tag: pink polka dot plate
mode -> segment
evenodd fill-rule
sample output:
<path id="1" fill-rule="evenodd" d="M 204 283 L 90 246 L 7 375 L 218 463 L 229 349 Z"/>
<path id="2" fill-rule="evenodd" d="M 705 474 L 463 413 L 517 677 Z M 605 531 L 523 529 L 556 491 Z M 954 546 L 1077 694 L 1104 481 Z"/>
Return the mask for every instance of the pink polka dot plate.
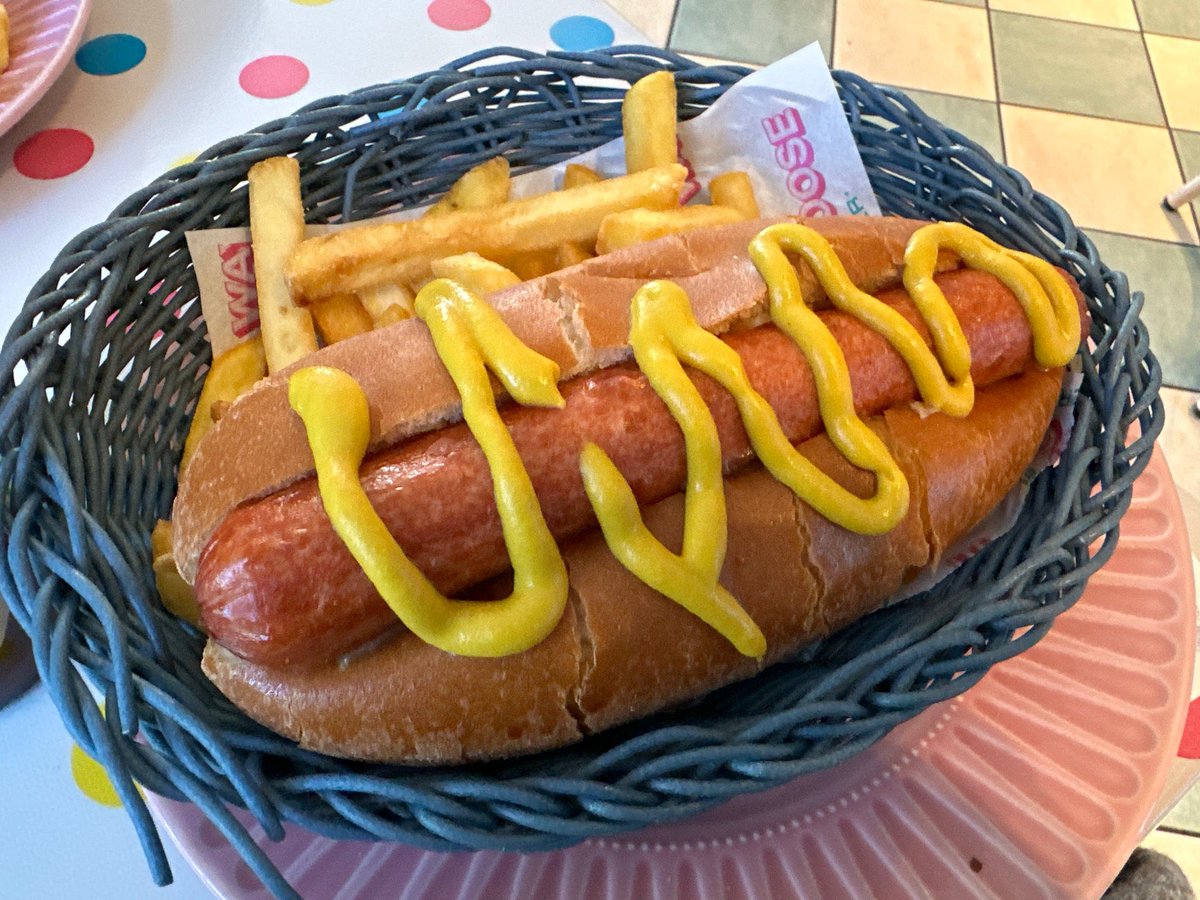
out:
<path id="1" fill-rule="evenodd" d="M 82 37 L 92 0 L 4 0 L 10 22 L 10 65 L 0 76 L 0 135 L 12 127 L 46 92 L 63 71 Z"/>
<path id="2" fill-rule="evenodd" d="M 994 667 L 980 684 L 954 700 L 929 708 L 844 764 L 763 793 L 741 796 L 697 818 L 546 853 L 523 855 L 490 852 L 439 854 L 400 845 L 330 840 L 292 826 L 283 842 L 272 843 L 251 823 L 251 833 L 302 897 L 346 900 L 491 897 L 586 898 L 652 897 L 663 900 L 870 896 L 967 898 L 1099 896 L 1152 822 L 1147 821 L 1179 744 L 1191 683 L 1195 641 L 1195 604 L 1189 545 L 1177 494 L 1166 464 L 1157 455 L 1136 484 L 1118 548 L 1108 564 L 1090 579 L 1084 596 L 1034 648 Z M 150 806 L 193 867 L 218 897 L 243 899 L 269 896 L 235 852 L 194 807 L 149 796 Z"/>

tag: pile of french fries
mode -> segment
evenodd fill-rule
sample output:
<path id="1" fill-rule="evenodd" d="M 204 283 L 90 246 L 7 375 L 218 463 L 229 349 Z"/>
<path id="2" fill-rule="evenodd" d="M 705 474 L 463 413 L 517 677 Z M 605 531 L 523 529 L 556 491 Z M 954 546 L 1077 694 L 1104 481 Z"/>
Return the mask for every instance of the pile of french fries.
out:
<path id="1" fill-rule="evenodd" d="M 520 200 L 510 200 L 511 178 L 507 159 L 498 156 L 469 170 L 420 219 L 371 224 L 305 240 L 298 162 L 288 157 L 269 158 L 252 167 L 248 175 L 251 230 L 261 333 L 215 358 L 207 376 L 179 465 L 186 467 L 198 443 L 229 404 L 263 376 L 281 369 L 324 346 L 413 316 L 415 292 L 433 278 L 449 278 L 483 296 L 582 262 L 589 258 L 673 233 L 756 218 L 759 210 L 747 172 L 731 171 L 712 178 L 709 185 L 711 204 L 679 205 L 687 169 L 678 163 L 676 87 L 671 72 L 657 72 L 641 79 L 627 92 L 622 110 L 627 175 L 606 179 L 585 165 L 567 165 L 560 190 Z M 169 523 L 160 523 L 155 540 L 155 569 L 164 601 L 173 612 L 194 621 L 194 602 L 180 593 L 182 582 L 168 557 L 159 557 L 160 548 L 169 546 Z"/>

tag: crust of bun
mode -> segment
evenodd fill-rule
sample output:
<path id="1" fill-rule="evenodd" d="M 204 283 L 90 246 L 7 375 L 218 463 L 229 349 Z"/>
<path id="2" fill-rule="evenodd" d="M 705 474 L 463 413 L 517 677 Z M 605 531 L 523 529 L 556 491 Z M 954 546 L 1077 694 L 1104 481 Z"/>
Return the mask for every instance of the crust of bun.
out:
<path id="1" fill-rule="evenodd" d="M 210 640 L 201 661 L 206 674 L 238 706 L 266 726 L 306 747 L 353 758 L 431 763 L 520 754 L 529 746 L 559 746 L 578 740 L 582 732 L 573 711 L 575 685 L 579 679 L 581 639 L 571 607 L 548 638 L 527 652 L 497 659 L 455 657 L 426 644 L 410 632 L 401 633 L 381 649 L 367 652 L 342 664 L 315 670 L 280 672 L 250 664 Z"/>
<path id="2" fill-rule="evenodd" d="M 184 580 L 193 583 L 200 553 L 220 521 L 239 503 L 267 495 L 311 474 L 314 466 L 300 420 L 291 412 L 286 395 L 287 377 L 298 367 L 318 364 L 334 366 L 350 373 L 365 388 L 371 413 L 371 451 L 389 446 L 407 437 L 444 426 L 461 419 L 461 400 L 438 358 L 425 325 L 414 319 L 331 345 L 263 380 L 232 404 L 201 442 L 181 478 L 173 510 L 173 554 Z M 612 253 L 492 295 L 489 300 L 521 340 L 557 363 L 563 379 L 611 364 L 627 356 L 629 300 L 641 285 L 654 278 L 674 278 L 690 293 L 698 322 L 716 333 L 764 318 L 767 291 L 746 253 L 751 237 L 774 220 L 760 220 L 675 235 Z M 830 240 L 855 284 L 872 293 L 899 284 L 906 241 L 924 222 L 890 217 L 805 219 Z M 805 296 L 818 303 L 824 295 L 806 263 L 795 259 Z M 939 259 L 939 271 L 956 267 L 958 259 L 947 253 Z"/>
<path id="3" fill-rule="evenodd" d="M 701 696 L 713 689 L 742 678 L 869 613 L 993 509 L 1028 466 L 1042 440 L 1061 386 L 1061 370 L 1031 371 L 979 392 L 973 414 L 963 419 L 893 409 L 871 424 L 893 449 L 913 488 L 909 515 L 896 530 L 878 537 L 856 536 L 821 518 L 761 469 L 728 480 L 729 548 L 722 579 L 764 630 L 770 650 L 762 663 L 746 659 L 703 623 L 636 580 L 613 558 L 597 533 L 563 548 L 572 584 L 572 608 L 548 640 L 527 653 L 499 660 L 467 659 L 440 652 L 407 633 L 342 665 L 301 672 L 275 670 L 250 664 L 210 642 L 202 663 L 209 678 L 248 715 L 310 749 L 347 757 L 418 764 L 481 760 L 561 746 L 588 734 Z M 872 491 L 873 477 L 853 469 L 823 436 L 803 444 L 802 452 L 854 492 Z M 669 546 L 679 546 L 683 503 L 678 495 L 646 510 L 646 523 Z"/>

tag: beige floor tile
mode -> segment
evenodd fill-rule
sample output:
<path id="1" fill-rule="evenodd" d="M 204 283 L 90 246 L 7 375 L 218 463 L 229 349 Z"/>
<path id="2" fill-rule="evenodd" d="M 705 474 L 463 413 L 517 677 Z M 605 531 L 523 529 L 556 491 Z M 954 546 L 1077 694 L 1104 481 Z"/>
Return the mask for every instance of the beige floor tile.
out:
<path id="1" fill-rule="evenodd" d="M 1163 210 L 1161 200 L 1166 192 L 1178 186 L 1182 177 L 1168 129 L 1003 104 L 1000 109 L 1008 163 L 1029 178 L 1034 187 L 1061 203 L 1079 226 L 1185 243 L 1197 243 L 1194 218 Z"/>
<path id="2" fill-rule="evenodd" d="M 1200 130 L 1200 51 L 1200 41 L 1160 35 L 1146 34 L 1145 38 L 1169 123 L 1172 127 L 1191 130 Z"/>
<path id="3" fill-rule="evenodd" d="M 839 0 L 834 39 L 834 66 L 851 70 L 874 81 L 900 86 L 986 100 L 995 100 L 996 93 L 989 27 L 986 10 L 928 0 Z"/>
<path id="4" fill-rule="evenodd" d="M 1138 31 L 1139 26 L 1133 0 L 990 0 L 990 9 L 1059 19 Z"/>
<path id="5" fill-rule="evenodd" d="M 669 36 L 676 0 L 606 0 L 612 7 L 636 28 L 645 33 L 652 43 L 659 46 L 665 46 Z"/>
<path id="6" fill-rule="evenodd" d="M 1160 829 L 1150 833 L 1143 841 L 1141 846 L 1155 850 L 1168 856 L 1183 870 L 1194 890 L 1200 890 L 1200 837 L 1167 832 Z"/>

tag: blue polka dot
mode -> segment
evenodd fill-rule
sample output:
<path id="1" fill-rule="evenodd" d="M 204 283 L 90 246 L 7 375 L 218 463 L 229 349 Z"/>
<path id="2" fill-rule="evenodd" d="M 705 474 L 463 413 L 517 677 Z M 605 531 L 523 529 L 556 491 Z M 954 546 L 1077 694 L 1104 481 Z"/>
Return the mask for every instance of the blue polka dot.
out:
<path id="1" fill-rule="evenodd" d="M 89 74 L 101 76 L 120 74 L 137 66 L 145 57 L 147 51 L 146 44 L 139 38 L 133 35 L 121 33 L 113 33 L 94 38 L 81 45 L 75 55 L 75 62 L 81 70 Z"/>
<path id="2" fill-rule="evenodd" d="M 555 22 L 550 29 L 550 39 L 561 48 L 568 51 L 585 51 L 610 46 L 615 38 L 613 29 L 605 22 L 593 16 L 567 16 Z"/>

